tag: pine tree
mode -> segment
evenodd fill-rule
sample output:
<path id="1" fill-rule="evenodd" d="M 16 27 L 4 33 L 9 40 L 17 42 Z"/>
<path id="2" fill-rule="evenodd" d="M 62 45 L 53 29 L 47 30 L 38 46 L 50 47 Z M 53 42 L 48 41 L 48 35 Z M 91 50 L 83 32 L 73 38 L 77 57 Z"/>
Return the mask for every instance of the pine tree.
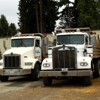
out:
<path id="1" fill-rule="evenodd" d="M 50 33 L 51 32 L 54 30 L 56 22 L 55 22 L 58 18 L 57 14 L 58 16 L 58 9 L 57 4 L 59 4 L 55 1 L 51 0 L 43 0 L 43 31 L 46 32 Z"/>
<path id="2" fill-rule="evenodd" d="M 17 34 L 17 30 L 15 24 L 13 23 L 12 22 L 9 26 L 9 34 L 7 35 L 12 36 L 16 34 Z"/>
<path id="3" fill-rule="evenodd" d="M 69 27 L 90 27 L 92 29 L 99 29 L 100 27 L 100 0 L 76 0 L 73 2 L 68 1 L 70 0 L 60 0 L 59 4 L 60 8 L 63 4 L 64 5 L 66 6 L 61 13 L 60 19 L 63 20 L 65 20 L 67 25 Z M 71 3 L 73 4 L 72 8 L 70 5 L 68 8 L 68 4 L 69 4 Z"/>
<path id="4" fill-rule="evenodd" d="M 0 35 L 1 37 L 8 36 L 9 25 L 7 20 L 5 16 L 3 15 L 1 15 L 0 22 Z"/>
<path id="5" fill-rule="evenodd" d="M 78 11 L 79 15 L 78 22 L 78 27 L 90 27 L 92 29 L 96 29 L 100 28 L 99 24 L 100 25 L 98 22 L 100 22 L 100 18 L 99 20 L 100 16 L 99 11 L 100 8 L 97 7 L 99 7 L 98 4 L 100 2 L 95 2 L 95 0 L 80 0 L 77 6 Z"/>
<path id="6" fill-rule="evenodd" d="M 42 29 L 42 33 L 50 32 L 54 30 L 55 24 L 55 20 L 57 20 L 58 16 L 57 18 L 57 13 L 58 9 L 57 6 L 57 2 L 53 0 L 20 0 L 19 5 L 19 23 L 20 31 L 23 33 L 32 33 L 41 32 L 41 27 Z"/>
<path id="7" fill-rule="evenodd" d="M 76 3 L 75 1 L 75 3 L 70 1 L 71 0 L 60 0 L 59 5 L 59 7 L 62 7 L 64 4 L 65 8 L 64 7 L 63 11 L 60 12 L 60 18 L 58 19 L 63 20 L 60 22 L 66 22 L 65 25 L 66 26 L 62 26 L 65 28 L 68 27 L 72 27 L 76 26 L 73 24 L 76 24 L 76 21 L 75 16 L 76 12 L 75 7 L 77 6 L 74 6 Z M 72 4 L 74 5 L 72 6 L 69 5 Z"/>

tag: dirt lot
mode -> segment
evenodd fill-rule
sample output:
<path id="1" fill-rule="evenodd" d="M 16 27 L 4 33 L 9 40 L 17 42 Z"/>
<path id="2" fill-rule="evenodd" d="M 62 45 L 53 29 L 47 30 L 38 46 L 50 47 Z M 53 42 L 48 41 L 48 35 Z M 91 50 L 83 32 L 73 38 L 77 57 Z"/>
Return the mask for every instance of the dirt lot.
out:
<path id="1" fill-rule="evenodd" d="M 62 80 L 55 80 L 53 81 L 53 85 L 50 87 L 45 87 L 42 82 L 42 78 L 40 81 L 34 82 L 31 81 L 27 78 L 16 78 L 18 79 L 11 78 L 8 82 L 0 83 L 0 100 L 100 100 L 100 78 L 94 79 L 93 80 L 93 84 L 90 86 L 83 86 L 80 81 L 80 80 L 76 79 L 78 80 L 72 80 L 68 81 Z"/>

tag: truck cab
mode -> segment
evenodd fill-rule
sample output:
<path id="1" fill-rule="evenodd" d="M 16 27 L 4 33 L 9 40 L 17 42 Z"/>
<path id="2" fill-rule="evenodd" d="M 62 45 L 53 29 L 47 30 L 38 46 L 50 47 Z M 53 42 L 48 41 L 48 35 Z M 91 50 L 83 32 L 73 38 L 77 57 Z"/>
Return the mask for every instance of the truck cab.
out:
<path id="1" fill-rule="evenodd" d="M 60 32 L 56 34 L 56 46 L 55 46 L 48 50 L 49 54 L 51 53 L 52 56 L 48 56 L 50 57 L 43 60 L 41 69 L 40 74 L 43 78 L 43 82 L 45 86 L 48 86 L 52 84 L 52 80 L 55 78 L 59 77 L 63 78 L 64 77 L 68 78 L 69 76 L 70 78 L 77 77 L 81 77 L 83 80 L 85 85 L 91 85 L 92 83 L 92 77 L 94 70 L 94 66 L 93 62 L 94 60 L 93 51 L 93 47 L 96 42 L 96 38 L 93 34 L 92 38 L 90 34 L 91 32 L 84 29 L 86 28 L 83 28 L 81 29 L 85 31 L 83 31 L 71 30 L 71 32 L 68 31 L 66 32 L 63 31 L 62 33 Z"/>
<path id="2" fill-rule="evenodd" d="M 11 39 L 11 47 L 8 51 L 7 49 L 2 56 L 2 59 L 0 61 L 0 73 L 1 81 L 7 81 L 9 76 L 15 76 L 30 75 L 32 80 L 38 80 L 39 78 L 39 72 L 41 68 L 41 64 L 43 59 L 43 56 L 45 56 L 47 51 L 46 52 L 48 44 L 44 42 L 45 38 L 41 33 L 37 33 L 35 34 L 22 34 L 19 36 L 13 36 Z M 45 49 L 45 53 L 44 51 Z"/>

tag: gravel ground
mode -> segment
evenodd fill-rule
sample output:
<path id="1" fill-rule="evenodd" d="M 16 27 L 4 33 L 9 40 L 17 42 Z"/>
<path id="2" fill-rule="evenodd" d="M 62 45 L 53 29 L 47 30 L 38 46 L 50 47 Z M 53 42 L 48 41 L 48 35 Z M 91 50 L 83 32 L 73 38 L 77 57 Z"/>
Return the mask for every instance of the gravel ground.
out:
<path id="1" fill-rule="evenodd" d="M 80 85 L 80 80 L 73 80 L 69 81 L 61 80 L 54 80 L 52 86 L 48 87 L 45 87 L 43 84 L 42 79 L 36 82 L 32 82 L 26 79 L 20 78 L 22 79 L 10 80 L 8 82 L 4 83 L 0 83 L 0 90 L 1 88 L 0 95 L 0 100 L 100 100 L 100 78 L 93 79 L 93 84 L 90 86 L 83 86 L 81 83 Z"/>

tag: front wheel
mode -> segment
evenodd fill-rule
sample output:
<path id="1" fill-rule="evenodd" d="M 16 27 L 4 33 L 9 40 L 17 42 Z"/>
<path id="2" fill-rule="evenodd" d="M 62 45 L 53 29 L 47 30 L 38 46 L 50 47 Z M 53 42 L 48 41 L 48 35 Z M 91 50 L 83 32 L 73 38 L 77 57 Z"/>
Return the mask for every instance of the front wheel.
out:
<path id="1" fill-rule="evenodd" d="M 34 82 L 35 81 L 39 80 L 39 76 L 40 66 L 39 64 L 36 64 L 34 69 L 31 70 L 31 78 Z"/>
<path id="2" fill-rule="evenodd" d="M 5 82 L 8 81 L 9 76 L 2 76 L 1 74 L 0 78 L 1 82 Z"/>
<path id="3" fill-rule="evenodd" d="M 52 82 L 52 78 L 50 77 L 43 77 L 43 82 L 45 86 L 51 86 Z"/>

